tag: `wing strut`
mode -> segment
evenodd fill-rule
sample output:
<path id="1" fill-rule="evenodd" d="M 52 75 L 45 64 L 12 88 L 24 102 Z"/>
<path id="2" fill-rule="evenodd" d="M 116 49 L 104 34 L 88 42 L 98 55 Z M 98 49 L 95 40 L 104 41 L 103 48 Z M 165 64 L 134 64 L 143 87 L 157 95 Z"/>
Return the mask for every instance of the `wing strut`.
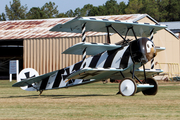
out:
<path id="1" fill-rule="evenodd" d="M 114 28 L 111 24 L 110 26 L 107 27 L 111 27 L 121 38 L 125 41 L 127 40 Z"/>
<path id="2" fill-rule="evenodd" d="M 130 27 L 130 28 L 129 27 L 125 35 L 125 40 L 127 36 L 127 35 L 129 31 L 131 29 L 136 40 L 137 40 L 137 37 L 133 28 L 134 27 Z"/>
<path id="3" fill-rule="evenodd" d="M 139 83 L 143 84 L 138 78 L 134 73 L 134 77 L 139 81 Z M 131 71 L 130 72 L 133 76 L 133 72 Z"/>
<path id="4" fill-rule="evenodd" d="M 85 47 L 82 53 L 82 58 L 83 56 L 82 60 L 82 64 L 81 68 L 84 68 L 86 65 L 86 49 Z M 86 33 L 85 35 L 86 29 L 86 23 L 85 23 L 83 24 L 82 25 L 82 42 L 85 42 L 86 40 Z"/>
<path id="5" fill-rule="evenodd" d="M 107 43 L 111 43 L 110 38 L 109 30 L 109 26 L 105 27 L 107 28 L 108 38 L 107 39 Z"/>
<path id="6" fill-rule="evenodd" d="M 85 22 L 82 26 L 82 42 L 85 42 L 86 40 L 86 36 L 85 34 L 86 30 L 86 26 L 85 28 L 86 24 Z"/>
<path id="7" fill-rule="evenodd" d="M 134 30 L 132 26 L 130 29 L 131 29 L 133 33 L 136 40 L 137 40 L 137 38 Z"/>
<path id="8" fill-rule="evenodd" d="M 144 75 L 145 83 L 146 81 L 146 74 L 145 69 L 145 65 L 143 64 Z"/>
<path id="9" fill-rule="evenodd" d="M 154 32 L 154 28 L 153 28 L 150 33 L 151 34 L 150 39 L 151 40 L 153 41 L 153 37 L 154 33 L 152 32 Z M 154 69 L 154 57 L 151 61 L 151 69 Z"/>
<path id="10" fill-rule="evenodd" d="M 109 35 L 109 29 L 108 28 L 110 27 L 121 37 L 124 41 L 124 43 L 128 43 L 128 40 L 126 40 L 127 35 L 130 29 L 131 29 L 136 40 L 137 40 L 137 37 L 133 28 L 134 27 L 129 27 L 127 30 L 126 35 L 125 33 L 125 37 L 123 37 L 112 25 L 108 25 L 110 26 L 107 26 L 108 37 L 109 41 L 110 40 Z"/>

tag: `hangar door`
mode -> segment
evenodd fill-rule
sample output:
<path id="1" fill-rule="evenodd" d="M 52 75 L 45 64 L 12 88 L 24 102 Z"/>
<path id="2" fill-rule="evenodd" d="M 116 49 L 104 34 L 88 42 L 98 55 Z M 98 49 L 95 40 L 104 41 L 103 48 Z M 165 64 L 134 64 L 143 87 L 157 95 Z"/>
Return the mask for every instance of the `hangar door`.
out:
<path id="1" fill-rule="evenodd" d="M 23 67 L 22 64 L 23 66 L 23 40 L 0 40 L 0 79 L 8 79 L 9 77 L 9 61 L 12 60 L 19 60 L 19 64 L 20 68 L 19 67 L 20 71 Z"/>

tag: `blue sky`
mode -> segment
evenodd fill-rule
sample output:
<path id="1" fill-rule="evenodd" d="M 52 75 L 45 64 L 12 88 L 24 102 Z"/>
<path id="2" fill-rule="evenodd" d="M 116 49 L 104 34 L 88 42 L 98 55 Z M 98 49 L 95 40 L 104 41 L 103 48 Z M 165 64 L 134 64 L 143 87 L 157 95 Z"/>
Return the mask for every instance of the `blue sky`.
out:
<path id="1" fill-rule="evenodd" d="M 27 5 L 28 9 L 28 10 L 33 7 L 41 7 L 47 2 L 52 1 L 50 2 L 55 2 L 56 5 L 58 5 L 58 9 L 61 14 L 63 11 L 63 13 L 71 9 L 74 10 L 79 7 L 80 8 L 81 8 L 85 5 L 88 4 L 93 4 L 93 6 L 97 6 L 105 4 L 105 2 L 108 0 L 19 0 L 21 1 L 21 5 Z M 0 15 L 3 12 L 5 12 L 5 7 L 6 5 L 10 6 L 9 2 L 11 1 L 11 2 L 14 0 L 0 0 L 1 4 L 0 5 Z M 119 3 L 123 1 L 127 4 L 129 0 L 115 0 Z"/>

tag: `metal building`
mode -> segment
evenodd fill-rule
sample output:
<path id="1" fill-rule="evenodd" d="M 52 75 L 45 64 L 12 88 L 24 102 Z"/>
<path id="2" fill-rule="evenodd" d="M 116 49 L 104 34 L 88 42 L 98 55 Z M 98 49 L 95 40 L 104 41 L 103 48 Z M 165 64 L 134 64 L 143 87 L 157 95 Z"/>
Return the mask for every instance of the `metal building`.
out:
<path id="1" fill-rule="evenodd" d="M 55 19 L 28 20 L 8 21 L 4 21 L 0 22 L 0 51 L 1 49 L 0 55 L 0 76 L 5 75 L 4 71 L 8 73 L 8 65 L 4 64 L 11 59 L 21 59 L 21 68 L 33 68 L 37 70 L 41 74 L 42 74 L 66 67 L 77 62 L 81 60 L 81 56 L 73 55 L 67 55 L 61 54 L 64 50 L 73 45 L 81 41 L 81 34 L 60 32 L 51 32 L 48 30 L 57 24 L 61 23 L 62 24 L 74 18 L 57 18 Z M 173 62 L 180 63 L 179 52 L 179 44 L 180 46 L 179 40 L 172 32 L 167 29 L 165 29 L 158 32 L 154 37 L 155 44 L 162 47 L 166 47 L 166 51 L 160 52 L 154 61 L 163 62 Z M 128 15 L 123 15 L 101 16 L 96 16 L 94 17 L 100 19 L 123 20 L 132 22 L 155 23 L 159 23 L 146 14 L 130 14 Z M 86 42 L 106 43 L 107 39 L 106 33 L 88 32 L 86 34 L 87 38 Z M 111 37 L 112 43 L 120 42 L 121 38 L 115 34 L 112 34 Z M 173 56 L 177 56 L 174 60 Z M 175 55 L 172 55 L 172 51 L 175 54 Z M 1 63 L 4 63 L 3 66 Z"/>

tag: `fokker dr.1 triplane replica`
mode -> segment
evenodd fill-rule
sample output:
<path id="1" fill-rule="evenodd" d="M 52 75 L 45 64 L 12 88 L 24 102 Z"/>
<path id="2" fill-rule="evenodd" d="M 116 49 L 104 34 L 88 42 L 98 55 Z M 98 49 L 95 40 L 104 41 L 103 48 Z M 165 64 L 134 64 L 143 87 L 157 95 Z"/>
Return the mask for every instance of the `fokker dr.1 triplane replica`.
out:
<path id="1" fill-rule="evenodd" d="M 159 30 L 166 28 L 166 26 L 158 24 L 153 24 L 123 21 L 91 18 L 87 18 L 77 17 L 63 24 L 58 24 L 49 31 L 71 32 L 78 33 L 82 33 L 82 42 L 78 43 L 64 51 L 63 54 L 75 54 L 82 55 L 82 61 L 68 67 L 39 76 L 35 70 L 31 68 L 27 68 L 21 71 L 18 77 L 18 82 L 12 85 L 14 87 L 20 87 L 25 90 L 30 91 L 40 91 L 40 95 L 44 90 L 56 89 L 70 87 L 99 81 L 107 79 L 116 79 L 121 80 L 119 87 L 119 93 L 124 96 L 132 96 L 136 93 L 142 91 L 144 95 L 156 95 L 158 88 L 157 82 L 152 78 L 147 77 L 162 72 L 162 70 L 158 69 L 145 69 L 145 65 L 148 61 L 152 60 L 160 49 L 156 49 L 152 39 L 154 33 Z M 89 43 L 85 41 L 86 37 L 85 32 L 89 31 L 96 32 L 107 32 L 108 42 L 104 44 L 102 43 Z M 110 33 L 116 33 L 124 40 L 119 44 L 110 44 Z M 126 36 L 133 36 L 134 40 L 128 40 Z M 86 55 L 91 55 L 91 57 L 86 57 Z M 138 69 L 142 66 L 143 69 Z"/>

